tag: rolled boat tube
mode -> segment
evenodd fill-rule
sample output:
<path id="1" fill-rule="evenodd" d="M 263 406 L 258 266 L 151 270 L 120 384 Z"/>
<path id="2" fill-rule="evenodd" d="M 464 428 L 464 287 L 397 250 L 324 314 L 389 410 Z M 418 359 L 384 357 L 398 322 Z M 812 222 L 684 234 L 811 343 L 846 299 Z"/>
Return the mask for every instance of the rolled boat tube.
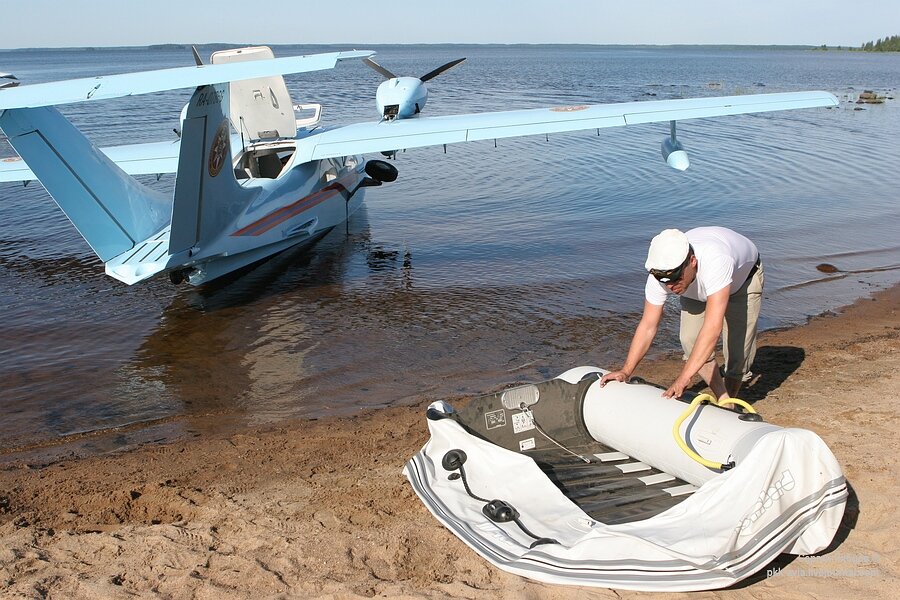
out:
<path id="1" fill-rule="evenodd" d="M 672 436 L 672 424 L 685 412 L 685 404 L 661 396 L 661 389 L 651 385 L 613 382 L 601 388 L 598 381 L 588 389 L 584 402 L 583 415 L 586 427 L 592 438 L 658 469 L 699 487 L 716 476 L 720 472 L 701 465 L 683 451 Z M 740 420 L 738 413 L 710 404 L 701 406 L 680 426 L 680 434 L 690 448 L 705 459 L 721 463 L 733 462 L 741 464 L 757 441 L 766 434 L 783 428 L 767 423 Z"/>

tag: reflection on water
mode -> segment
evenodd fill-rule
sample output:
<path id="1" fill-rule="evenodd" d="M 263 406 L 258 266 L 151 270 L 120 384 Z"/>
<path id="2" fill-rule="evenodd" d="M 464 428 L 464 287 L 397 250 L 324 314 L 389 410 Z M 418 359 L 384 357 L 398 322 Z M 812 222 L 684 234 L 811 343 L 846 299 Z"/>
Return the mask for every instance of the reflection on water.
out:
<path id="1" fill-rule="evenodd" d="M 102 266 L 39 186 L 0 185 L 0 407 L 0 449 L 43 442 L 74 433 L 189 416 L 192 428 L 222 423 L 224 416 L 242 423 L 274 422 L 285 417 L 351 413 L 361 408 L 478 393 L 507 382 L 544 379 L 577 364 L 615 365 L 622 359 L 642 305 L 643 263 L 647 241 L 661 229 L 721 222 L 755 240 L 765 259 L 767 286 L 761 323 L 767 327 L 791 324 L 896 282 L 900 251 L 896 239 L 900 112 L 891 102 L 859 112 L 846 101 L 837 109 L 683 122 L 678 131 L 693 161 L 690 171 L 678 174 L 662 165 L 658 148 L 669 127 L 644 126 L 533 138 L 422 149 L 397 155 L 398 182 L 368 191 L 366 205 L 353 218 L 348 232 L 335 230 L 310 251 L 284 253 L 242 274 L 200 289 L 171 286 L 164 278 L 129 288 L 102 275 Z M 472 47 L 466 64 L 435 80 L 429 105 L 434 114 L 504 108 L 763 91 L 823 88 L 849 99 L 853 89 L 900 81 L 900 65 L 891 57 L 755 50 Z M 373 118 L 372 95 L 377 82 L 363 65 L 352 63 L 330 72 L 288 79 L 297 99 L 327 103 L 329 124 Z M 153 97 L 150 110 L 134 98 L 112 102 L 98 114 L 78 105 L 63 108 L 83 127 L 109 144 L 134 124 L 147 139 L 167 136 L 185 98 L 174 92 Z M 156 68 L 192 60 L 165 50 L 54 51 L 52 61 L 33 53 L 0 53 L 4 68 L 32 80 L 61 78 L 69 67 L 132 65 Z M 400 71 L 418 72 L 464 54 L 452 47 L 406 49 L 386 47 L 378 52 Z M 655 350 L 675 349 L 677 313 L 669 308 Z M 171 189 L 172 177 L 146 183 L 163 190 Z M 830 274 L 815 270 L 823 262 L 838 269 Z"/>
<path id="2" fill-rule="evenodd" d="M 416 259 L 408 249 L 372 244 L 365 209 L 353 219 L 350 235 L 335 230 L 312 251 L 283 254 L 221 287 L 194 290 L 178 295 L 121 373 L 131 386 L 136 380 L 163 396 L 182 399 L 186 411 L 197 414 L 242 411 L 250 422 L 267 421 L 293 415 L 325 415 L 406 401 L 424 394 L 436 397 L 476 391 L 501 379 L 547 376 L 565 365 L 553 357 L 578 352 L 588 361 L 611 331 L 609 314 L 604 319 L 601 311 L 587 305 L 574 312 L 584 284 L 497 288 L 474 285 L 437 290 L 417 287 Z M 369 283 L 363 290 L 351 284 L 353 269 L 364 269 Z M 565 315 L 552 308 L 558 304 L 566 306 Z"/>

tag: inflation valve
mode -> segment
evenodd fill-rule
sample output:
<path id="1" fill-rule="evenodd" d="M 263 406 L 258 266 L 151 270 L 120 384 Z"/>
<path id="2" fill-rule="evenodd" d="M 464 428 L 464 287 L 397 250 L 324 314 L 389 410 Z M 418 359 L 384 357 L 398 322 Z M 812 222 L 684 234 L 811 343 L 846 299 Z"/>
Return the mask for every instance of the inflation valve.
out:
<path id="1" fill-rule="evenodd" d="M 464 465 L 467 460 L 467 454 L 462 449 L 451 449 L 444 454 L 441 463 L 443 468 L 447 471 L 455 471 L 447 478 L 451 480 L 461 478 L 466 492 L 471 498 L 485 503 L 481 512 L 490 520 L 495 523 L 504 523 L 513 522 L 527 535 L 535 540 L 528 548 L 532 548 L 544 544 L 560 543 L 553 538 L 541 537 L 534 534 L 519 520 L 520 514 L 511 504 L 501 499 L 488 500 L 474 494 L 469 487 L 465 472 Z"/>

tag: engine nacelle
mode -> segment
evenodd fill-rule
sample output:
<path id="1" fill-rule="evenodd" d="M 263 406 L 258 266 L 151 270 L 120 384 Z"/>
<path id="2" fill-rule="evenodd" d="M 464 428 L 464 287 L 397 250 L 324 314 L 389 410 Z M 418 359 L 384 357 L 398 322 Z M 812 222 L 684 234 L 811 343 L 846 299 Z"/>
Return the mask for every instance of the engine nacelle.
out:
<path id="1" fill-rule="evenodd" d="M 427 88 L 419 78 L 413 77 L 395 77 L 382 82 L 378 87 L 376 93 L 376 102 L 380 115 L 386 119 L 401 119 L 411 117 L 421 112 L 425 105 L 428 95 Z"/>

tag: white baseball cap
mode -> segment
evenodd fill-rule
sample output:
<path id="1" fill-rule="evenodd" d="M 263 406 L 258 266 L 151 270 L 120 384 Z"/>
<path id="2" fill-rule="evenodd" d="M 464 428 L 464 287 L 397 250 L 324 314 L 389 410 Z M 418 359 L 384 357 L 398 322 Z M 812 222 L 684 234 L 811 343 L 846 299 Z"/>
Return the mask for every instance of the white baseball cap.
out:
<path id="1" fill-rule="evenodd" d="M 667 229 L 655 236 L 651 242 L 645 267 L 648 271 L 653 270 L 665 271 L 675 269 L 683 264 L 689 253 L 690 244 L 685 233 L 677 229 Z"/>

